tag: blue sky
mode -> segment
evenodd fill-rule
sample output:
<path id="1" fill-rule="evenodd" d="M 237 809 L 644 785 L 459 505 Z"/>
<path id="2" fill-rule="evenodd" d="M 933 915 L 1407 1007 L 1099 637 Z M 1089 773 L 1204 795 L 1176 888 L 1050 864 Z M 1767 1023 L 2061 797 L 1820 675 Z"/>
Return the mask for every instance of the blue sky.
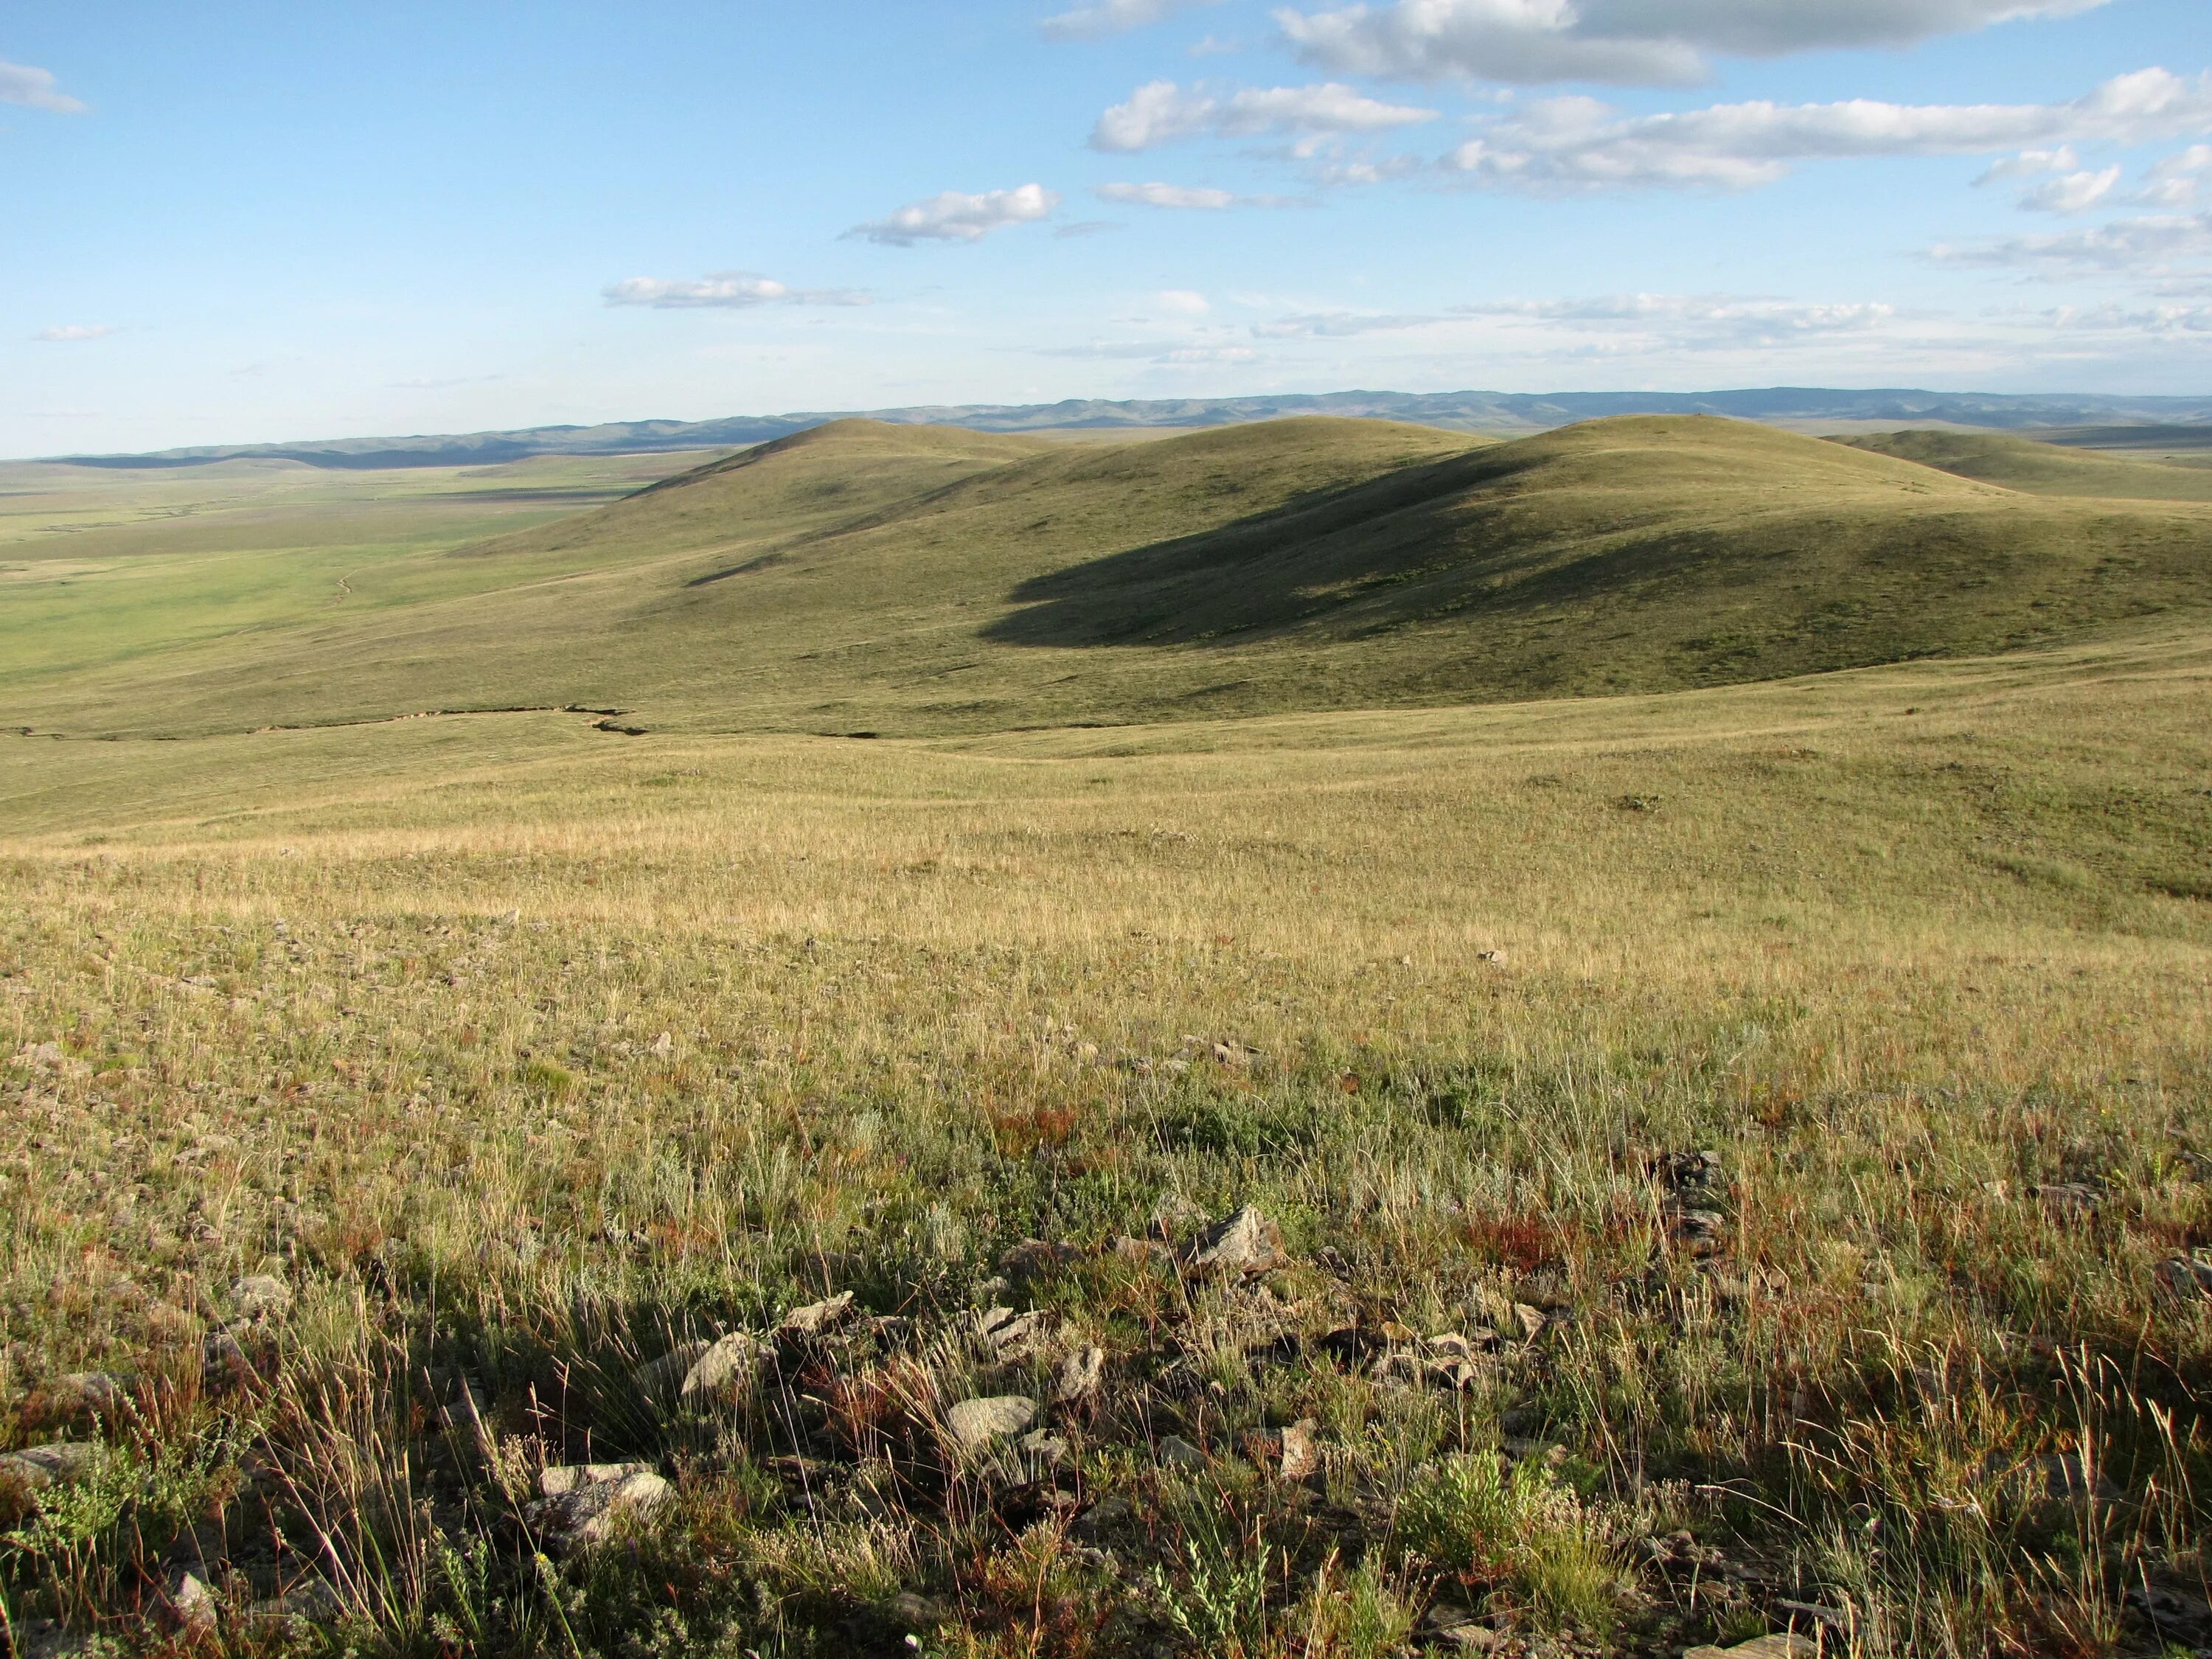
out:
<path id="1" fill-rule="evenodd" d="M 2212 4 L 2193 0 L 855 0 L 362 5 L 18 0 L 0 15 L 0 167 L 10 225 L 0 245 L 0 454 L 907 404 L 1341 390 L 1696 388 L 1778 384 L 2212 393 Z"/>

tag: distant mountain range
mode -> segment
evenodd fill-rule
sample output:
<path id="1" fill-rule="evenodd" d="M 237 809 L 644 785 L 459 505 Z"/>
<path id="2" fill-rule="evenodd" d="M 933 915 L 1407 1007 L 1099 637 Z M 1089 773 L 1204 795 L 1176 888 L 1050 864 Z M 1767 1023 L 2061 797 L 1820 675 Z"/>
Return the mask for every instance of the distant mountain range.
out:
<path id="1" fill-rule="evenodd" d="M 647 421 L 459 434 L 359 439 L 178 449 L 145 454 L 55 457 L 67 464 L 128 470 L 185 467 L 228 460 L 282 460 L 340 469 L 491 465 L 543 455 L 594 455 L 738 447 L 765 442 L 858 414 L 886 422 L 962 427 L 992 433 L 1205 428 L 1303 415 L 1382 418 L 1479 433 L 1523 434 L 1612 415 L 1709 414 L 1786 426 L 1935 424 L 2007 430 L 2128 427 L 2212 428 L 2212 398 L 2130 398 L 2062 394 L 2024 396 L 1883 389 L 1771 388 L 1694 393 L 1626 392 L 1517 394 L 1477 392 L 1427 394 L 1366 392 L 1234 398 L 1133 401 L 1070 400 L 1050 404 L 945 406 L 736 417 L 703 422 Z"/>

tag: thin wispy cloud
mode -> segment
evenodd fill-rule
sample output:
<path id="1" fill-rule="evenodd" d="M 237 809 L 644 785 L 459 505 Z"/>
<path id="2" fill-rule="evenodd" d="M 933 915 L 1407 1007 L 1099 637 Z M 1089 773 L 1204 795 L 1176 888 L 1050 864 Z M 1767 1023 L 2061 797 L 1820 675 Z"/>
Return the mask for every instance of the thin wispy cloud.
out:
<path id="1" fill-rule="evenodd" d="M 1275 14 L 1282 34 L 1301 58 L 1331 72 L 1420 82 L 1475 79 L 1523 84 L 1571 81 L 1633 85 L 1690 84 L 1710 78 L 1713 54 L 1769 57 L 1845 47 L 1895 46 L 2025 18 L 2060 16 L 2094 9 L 2107 0 L 1398 0 L 1389 5 L 1360 4 L 1310 14 L 1285 9 Z"/>
<path id="2" fill-rule="evenodd" d="M 1014 189 L 971 194 L 951 191 L 902 208 L 884 219 L 857 225 L 846 235 L 888 246 L 911 246 L 927 242 L 972 243 L 999 228 L 1045 219 L 1061 204 L 1060 195 L 1032 182 Z"/>
<path id="3" fill-rule="evenodd" d="M 1597 100 L 1571 96 L 1541 100 L 1498 122 L 1445 157 L 1444 168 L 1468 183 L 1486 187 L 1552 193 L 1674 186 L 1740 189 L 1772 183 L 1804 161 L 1972 155 L 2100 142 L 2131 144 L 2212 131 L 2212 71 L 2185 78 L 2161 68 L 2118 76 L 2076 100 L 2051 105 L 1905 105 L 1865 100 L 1811 106 L 1750 102 L 1632 118 Z"/>
<path id="4" fill-rule="evenodd" d="M 60 92 L 55 76 L 47 70 L 0 61 L 0 102 L 54 113 L 84 113 L 88 107 L 80 100 Z"/>
<path id="5" fill-rule="evenodd" d="M 2106 203 L 2112 195 L 2124 176 L 2124 169 L 2117 165 L 2098 172 L 2080 171 L 2050 180 L 2022 194 L 2019 204 L 2026 210 L 2061 214 L 2080 214 Z"/>
<path id="6" fill-rule="evenodd" d="M 31 337 L 34 341 L 45 343 L 79 343 L 94 341 L 109 337 L 118 331 L 113 326 L 104 325 L 64 325 L 41 328 Z"/>
<path id="7" fill-rule="evenodd" d="M 2031 271 L 2046 275 L 2069 275 L 2104 271 L 2151 276 L 2174 260 L 2212 258 L 2212 212 L 2190 215 L 2159 215 L 2125 219 L 2075 232 L 1992 239 L 1936 246 L 1930 257 L 1944 263 Z"/>
<path id="8" fill-rule="evenodd" d="M 1158 182 L 1142 183 L 1111 183 L 1097 187 L 1095 193 L 1101 200 L 1124 205 L 1138 205 L 1176 211 L 1224 211 L 1238 209 L 1285 209 L 1312 206 L 1310 198 L 1269 195 L 1244 195 L 1217 188 L 1185 186 Z"/>
<path id="9" fill-rule="evenodd" d="M 769 306 L 860 306 L 870 303 L 871 296 L 860 291 L 799 289 L 754 272 L 732 271 L 714 273 L 696 280 L 676 280 L 636 276 L 610 284 L 601 293 L 607 305 L 669 309 L 747 309 Z"/>
<path id="10" fill-rule="evenodd" d="M 1093 149 L 1126 154 L 1199 137 L 1235 138 L 1279 135 L 1298 137 L 1378 133 L 1435 121 L 1435 110 L 1382 102 L 1337 82 L 1295 88 L 1247 88 L 1223 95 L 1160 80 L 1138 88 L 1129 99 L 1108 109 L 1099 118 L 1090 140 Z"/>
<path id="11" fill-rule="evenodd" d="M 1220 0 L 1097 0 L 1046 18 L 1038 27 L 1048 39 L 1060 40 L 1103 38 L 1156 23 L 1176 13 L 1200 5 L 1220 4 Z"/>

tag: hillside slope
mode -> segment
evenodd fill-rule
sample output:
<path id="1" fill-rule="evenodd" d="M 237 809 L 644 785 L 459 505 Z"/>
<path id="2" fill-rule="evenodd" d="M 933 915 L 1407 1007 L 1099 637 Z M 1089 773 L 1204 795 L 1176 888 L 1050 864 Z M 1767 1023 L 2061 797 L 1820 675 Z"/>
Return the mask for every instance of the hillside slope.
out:
<path id="1" fill-rule="evenodd" d="M 376 719 L 425 710 L 586 705 L 647 726 L 910 733 L 1672 689 L 2042 643 L 2179 607 L 2212 606 L 2212 507 L 2033 496 L 1880 453 L 1711 417 L 1621 417 L 1504 444 L 1382 422 L 1308 418 L 1105 447 L 853 421 L 811 431 L 678 476 L 614 505 L 435 556 L 466 590 L 429 600 L 421 574 L 394 569 L 307 624 L 257 629 L 11 689 L 6 723 L 72 732 L 186 732 Z"/>
<path id="2" fill-rule="evenodd" d="M 2212 468 L 2130 456 L 2124 459 L 2028 439 L 1950 431 L 1913 429 L 1838 440 L 1857 448 L 1911 461 L 1966 477 L 2038 495 L 2130 500 L 2212 501 Z"/>

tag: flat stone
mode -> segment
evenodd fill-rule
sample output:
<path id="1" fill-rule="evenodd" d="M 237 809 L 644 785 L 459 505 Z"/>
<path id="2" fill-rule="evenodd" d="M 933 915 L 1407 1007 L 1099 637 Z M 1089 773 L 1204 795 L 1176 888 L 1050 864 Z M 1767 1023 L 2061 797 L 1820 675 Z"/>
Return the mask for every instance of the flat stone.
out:
<path id="1" fill-rule="evenodd" d="M 1211 1275 L 1254 1276 L 1287 1265 L 1279 1228 L 1255 1207 L 1248 1206 L 1203 1232 L 1192 1248 L 1191 1267 L 1198 1273 Z"/>
<path id="2" fill-rule="evenodd" d="M 946 1425 L 956 1443 L 964 1451 L 979 1451 L 996 1441 L 1020 1435 L 1030 1430 L 1039 1413 L 1038 1402 L 1027 1397 L 1012 1395 L 965 1400 L 951 1407 L 946 1415 Z"/>
<path id="3" fill-rule="evenodd" d="M 1058 1370 L 1054 1388 L 1054 1399 L 1060 1403 L 1074 1403 L 1094 1396 L 1103 1385 L 1106 1358 L 1103 1350 L 1097 1346 L 1087 1346 L 1067 1355 Z"/>
<path id="4" fill-rule="evenodd" d="M 90 1443 L 61 1442 L 30 1448 L 15 1453 L 0 1455 L 0 1477 L 11 1480 L 27 1490 L 36 1491 L 75 1482 L 88 1474 L 97 1456 L 96 1448 Z"/>

